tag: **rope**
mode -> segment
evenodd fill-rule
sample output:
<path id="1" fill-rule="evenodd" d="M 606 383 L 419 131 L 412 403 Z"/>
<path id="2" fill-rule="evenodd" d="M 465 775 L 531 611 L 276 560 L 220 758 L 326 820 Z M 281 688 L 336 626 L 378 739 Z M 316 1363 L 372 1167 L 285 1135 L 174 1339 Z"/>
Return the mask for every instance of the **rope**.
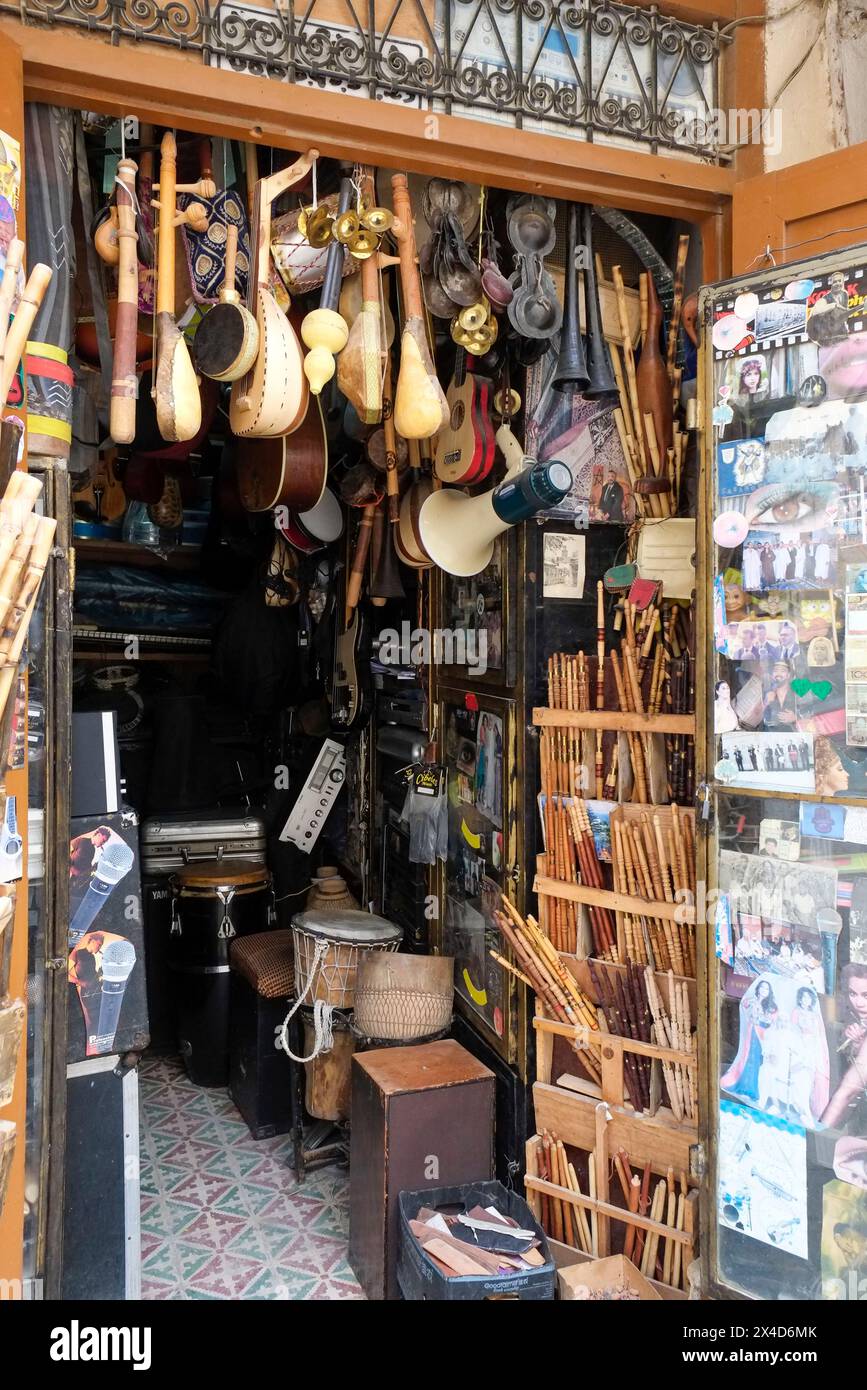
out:
<path id="1" fill-rule="evenodd" d="M 330 947 L 330 943 L 323 938 L 316 941 L 313 961 L 304 990 L 298 997 L 284 1020 L 279 1033 L 280 1045 L 290 1059 L 302 1064 L 315 1060 L 320 1054 L 330 1051 L 333 1047 L 333 1033 L 332 1024 L 333 1006 L 322 1000 L 315 1000 L 313 1009 L 314 1019 L 314 1049 L 308 1057 L 297 1056 L 292 1052 L 289 1042 L 289 1025 L 292 1019 L 305 1000 L 316 978 L 323 960 Z"/>

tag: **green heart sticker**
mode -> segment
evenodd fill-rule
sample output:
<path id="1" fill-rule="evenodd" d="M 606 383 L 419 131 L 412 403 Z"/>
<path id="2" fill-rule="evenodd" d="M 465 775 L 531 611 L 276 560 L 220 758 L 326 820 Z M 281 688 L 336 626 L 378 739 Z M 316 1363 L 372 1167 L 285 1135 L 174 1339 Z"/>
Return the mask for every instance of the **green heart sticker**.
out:
<path id="1" fill-rule="evenodd" d="M 833 687 L 830 681 L 823 681 L 813 682 L 808 679 L 800 678 L 791 681 L 791 688 L 798 697 L 804 697 L 811 692 L 820 700 L 825 701 L 832 691 Z"/>

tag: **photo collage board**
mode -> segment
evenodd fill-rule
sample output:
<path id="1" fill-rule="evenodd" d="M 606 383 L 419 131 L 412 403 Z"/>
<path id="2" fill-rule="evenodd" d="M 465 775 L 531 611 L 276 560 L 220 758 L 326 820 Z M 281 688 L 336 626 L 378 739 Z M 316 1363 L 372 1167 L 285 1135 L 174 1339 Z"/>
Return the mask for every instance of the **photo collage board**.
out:
<path id="1" fill-rule="evenodd" d="M 710 303 L 713 459 L 713 698 L 717 889 L 709 910 L 720 973 L 720 1051 L 717 1204 L 720 1280 L 758 1298 L 842 1299 L 867 1297 L 867 805 L 867 689 L 867 246 L 722 286 Z"/>

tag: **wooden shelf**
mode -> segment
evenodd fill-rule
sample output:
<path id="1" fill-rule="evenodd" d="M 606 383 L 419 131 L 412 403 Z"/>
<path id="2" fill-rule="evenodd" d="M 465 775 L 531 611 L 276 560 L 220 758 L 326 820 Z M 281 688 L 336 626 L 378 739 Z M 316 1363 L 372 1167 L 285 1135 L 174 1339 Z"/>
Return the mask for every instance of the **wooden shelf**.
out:
<path id="1" fill-rule="evenodd" d="M 570 728 L 592 730 L 609 730 L 630 732 L 696 736 L 696 720 L 694 715 L 647 715 L 604 710 L 582 711 L 551 709 L 547 707 L 533 708 L 532 717 L 533 725 L 541 727 Z"/>
<path id="2" fill-rule="evenodd" d="M 616 913 L 627 913 L 633 916 L 642 916 L 678 922 L 683 925 L 695 925 L 695 907 L 684 904 L 650 901 L 643 898 L 587 885 L 561 881 L 537 874 L 532 889 L 537 895 L 558 898 L 604 908 Z"/>
<path id="3" fill-rule="evenodd" d="M 75 538 L 73 544 L 79 563 L 124 564 L 142 568 L 184 571 L 198 570 L 202 550 L 198 547 L 178 547 L 163 555 L 148 547 L 120 541 L 101 539 Z"/>

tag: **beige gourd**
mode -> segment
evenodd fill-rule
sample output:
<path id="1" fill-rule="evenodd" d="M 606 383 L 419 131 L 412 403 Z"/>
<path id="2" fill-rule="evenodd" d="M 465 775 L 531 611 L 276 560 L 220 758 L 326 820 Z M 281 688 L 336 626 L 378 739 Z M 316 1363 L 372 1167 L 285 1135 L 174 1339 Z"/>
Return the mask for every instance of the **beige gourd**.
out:
<path id="1" fill-rule="evenodd" d="M 449 423 L 449 408 L 431 360 L 424 325 L 421 290 L 418 274 L 411 207 L 406 176 L 400 173 L 392 176 L 393 201 L 396 220 L 393 230 L 398 241 L 405 319 L 401 343 L 401 359 L 395 395 L 394 420 L 396 431 L 406 439 L 429 439 Z"/>

